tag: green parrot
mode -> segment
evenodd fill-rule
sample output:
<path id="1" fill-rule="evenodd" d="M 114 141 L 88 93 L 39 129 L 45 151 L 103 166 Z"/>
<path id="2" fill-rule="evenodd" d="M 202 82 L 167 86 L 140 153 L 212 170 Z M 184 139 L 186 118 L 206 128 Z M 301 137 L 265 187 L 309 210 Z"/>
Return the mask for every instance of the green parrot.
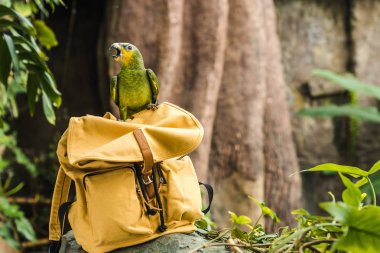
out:
<path id="1" fill-rule="evenodd" d="M 121 64 L 121 69 L 117 76 L 112 76 L 110 88 L 111 98 L 119 108 L 120 118 L 124 121 L 129 118 L 133 118 L 133 114 L 145 109 L 157 109 L 157 98 L 159 90 L 159 82 L 157 77 L 151 69 L 145 69 L 143 58 L 137 47 L 129 43 L 113 43 L 109 49 L 115 51 L 112 55 L 113 59 Z"/>

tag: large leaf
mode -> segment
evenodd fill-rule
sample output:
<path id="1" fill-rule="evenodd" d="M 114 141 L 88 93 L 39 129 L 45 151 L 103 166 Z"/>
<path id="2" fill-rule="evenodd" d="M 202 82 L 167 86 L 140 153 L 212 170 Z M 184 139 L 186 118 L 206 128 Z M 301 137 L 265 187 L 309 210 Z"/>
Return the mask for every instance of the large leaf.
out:
<path id="1" fill-rule="evenodd" d="M 49 123 L 50 123 L 53 125 L 55 125 L 55 121 L 56 119 L 52 104 L 49 98 L 46 94 L 44 90 L 42 93 L 42 94 L 43 109 L 45 116 Z"/>
<path id="2" fill-rule="evenodd" d="M 380 207 L 374 206 L 367 206 L 359 210 L 356 208 L 341 202 L 335 203 L 327 202 L 329 203 L 321 203 L 320 206 L 334 217 L 338 221 L 347 226 L 346 232 L 341 239 L 338 240 L 333 246 L 340 250 L 346 250 L 347 252 L 364 253 L 375 253 L 379 252 L 380 238 Z"/>
<path id="3" fill-rule="evenodd" d="M 331 163 L 325 163 L 306 170 L 301 171 L 303 172 L 308 171 L 332 171 L 339 172 L 351 175 L 351 176 L 356 177 L 360 176 L 364 177 L 368 176 L 368 172 L 356 167 L 340 165 Z"/>
<path id="4" fill-rule="evenodd" d="M 314 75 L 322 77 L 335 83 L 348 90 L 364 94 L 369 96 L 374 97 L 380 100 L 380 88 L 372 85 L 366 84 L 361 82 L 357 79 L 352 76 L 346 75 L 347 76 L 337 74 L 331 71 L 325 70 L 317 69 L 313 71 Z"/>
<path id="5" fill-rule="evenodd" d="M 298 114 L 302 116 L 317 117 L 332 117 L 347 116 L 354 117 L 361 120 L 366 121 L 380 123 L 380 114 L 376 107 L 361 107 L 356 105 L 346 104 L 341 106 L 333 105 L 329 105 L 321 106 L 313 108 L 306 108 L 299 110 Z"/>
<path id="6" fill-rule="evenodd" d="M 48 49 L 50 49 L 50 48 L 58 45 L 58 42 L 53 31 L 52 32 L 51 28 L 46 25 L 44 21 L 40 20 L 37 20 L 33 22 L 37 32 L 37 37 L 38 39 L 41 43 L 44 46 Z"/>
<path id="7" fill-rule="evenodd" d="M 5 86 L 7 85 L 7 81 L 10 73 L 11 65 L 11 56 L 9 52 L 8 47 L 5 40 L 3 36 L 0 36 L 0 82 L 2 82 Z"/>

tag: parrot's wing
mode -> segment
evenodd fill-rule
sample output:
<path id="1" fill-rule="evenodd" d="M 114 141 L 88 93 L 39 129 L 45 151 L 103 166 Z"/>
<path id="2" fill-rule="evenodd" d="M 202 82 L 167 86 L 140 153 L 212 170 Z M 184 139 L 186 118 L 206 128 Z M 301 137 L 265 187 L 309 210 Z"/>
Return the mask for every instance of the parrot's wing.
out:
<path id="1" fill-rule="evenodd" d="M 155 104 L 157 103 L 157 98 L 159 90 L 159 81 L 157 77 L 153 71 L 154 70 L 148 69 L 146 69 L 147 76 L 149 81 L 152 92 L 152 103 Z"/>
<path id="2" fill-rule="evenodd" d="M 116 103 L 115 104 L 119 106 L 119 94 L 118 89 L 119 91 L 118 86 L 118 78 L 117 76 L 113 76 L 111 80 L 110 91 L 111 96 L 112 100 Z"/>

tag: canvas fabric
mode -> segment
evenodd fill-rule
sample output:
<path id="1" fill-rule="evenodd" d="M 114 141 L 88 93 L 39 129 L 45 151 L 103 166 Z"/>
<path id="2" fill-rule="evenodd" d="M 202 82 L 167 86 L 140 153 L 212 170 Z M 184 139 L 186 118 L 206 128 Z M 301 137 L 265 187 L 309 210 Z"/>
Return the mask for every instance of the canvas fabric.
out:
<path id="1" fill-rule="evenodd" d="M 103 118 L 89 115 L 82 117 L 71 117 L 67 130 L 59 141 L 57 153 L 60 164 L 52 201 L 49 235 L 50 241 L 59 241 L 62 235 L 63 226 L 60 222 L 58 213 L 60 206 L 68 200 L 69 190 L 71 182 L 75 184 L 76 199 L 70 206 L 67 217 L 78 243 L 88 252 L 95 253 L 108 252 L 118 248 L 139 244 L 169 233 L 182 232 L 189 233 L 195 230 L 194 221 L 202 217 L 200 189 L 193 165 L 187 154 L 194 150 L 200 144 L 204 132 L 200 123 L 193 115 L 181 108 L 169 103 L 161 103 L 156 110 L 146 110 L 134 115 L 134 119 L 123 122 L 118 120 L 108 112 Z M 134 168 L 138 164 L 143 164 L 144 156 L 135 134 L 137 130 L 142 134 L 151 152 L 154 164 L 159 164 L 160 178 L 159 192 L 161 199 L 166 228 L 163 232 L 157 229 L 162 222 L 158 213 L 154 215 L 148 215 L 145 208 L 148 205 L 158 210 L 157 200 L 152 198 L 146 203 L 141 193 Z"/>

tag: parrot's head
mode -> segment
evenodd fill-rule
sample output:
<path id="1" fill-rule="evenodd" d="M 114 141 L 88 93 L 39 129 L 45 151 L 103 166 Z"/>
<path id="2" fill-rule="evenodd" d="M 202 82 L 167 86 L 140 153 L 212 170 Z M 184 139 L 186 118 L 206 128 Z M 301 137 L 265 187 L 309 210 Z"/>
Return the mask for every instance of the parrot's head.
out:
<path id="1" fill-rule="evenodd" d="M 129 69 L 143 69 L 144 67 L 143 58 L 138 48 L 132 44 L 130 43 L 114 43 L 110 46 L 109 50 L 112 52 L 112 56 L 115 61 L 120 63 L 123 67 L 125 67 Z"/>

